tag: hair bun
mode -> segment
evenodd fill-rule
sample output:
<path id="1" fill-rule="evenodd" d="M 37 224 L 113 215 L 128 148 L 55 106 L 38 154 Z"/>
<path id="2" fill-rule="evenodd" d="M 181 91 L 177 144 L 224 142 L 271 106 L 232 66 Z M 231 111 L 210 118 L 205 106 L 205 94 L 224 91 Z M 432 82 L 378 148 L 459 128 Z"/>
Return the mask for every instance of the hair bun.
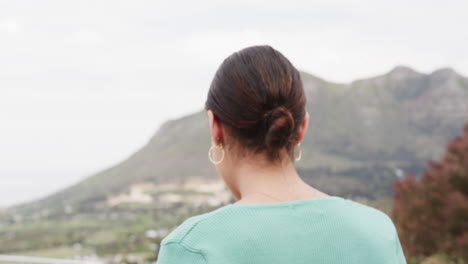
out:
<path id="1" fill-rule="evenodd" d="M 285 146 L 288 141 L 292 136 L 295 124 L 294 119 L 292 114 L 285 106 L 279 106 L 265 113 L 265 125 L 266 129 L 265 140 L 265 144 L 268 148 L 273 149 L 271 148 L 277 149 Z"/>

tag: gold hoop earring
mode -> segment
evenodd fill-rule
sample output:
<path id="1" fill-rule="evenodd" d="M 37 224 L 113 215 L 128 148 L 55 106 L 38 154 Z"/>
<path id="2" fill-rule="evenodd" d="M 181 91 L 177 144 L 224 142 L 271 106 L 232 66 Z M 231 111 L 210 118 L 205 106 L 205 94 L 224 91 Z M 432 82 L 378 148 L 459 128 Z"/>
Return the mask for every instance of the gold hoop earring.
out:
<path id="1" fill-rule="evenodd" d="M 208 152 L 208 157 L 210 161 L 214 164 L 218 164 L 222 162 L 224 158 L 224 150 L 222 144 L 215 145 L 213 144 L 210 148 Z M 217 147 L 221 149 L 221 154 L 222 152 L 221 159 L 219 161 L 215 161 L 213 158 L 213 151 L 215 148 L 216 147 Z"/>
<path id="2" fill-rule="evenodd" d="M 299 143 L 295 146 L 298 146 L 299 150 L 299 154 L 298 157 L 295 157 L 295 160 L 298 161 L 301 159 L 302 154 L 302 150 L 300 146 L 300 143 Z"/>

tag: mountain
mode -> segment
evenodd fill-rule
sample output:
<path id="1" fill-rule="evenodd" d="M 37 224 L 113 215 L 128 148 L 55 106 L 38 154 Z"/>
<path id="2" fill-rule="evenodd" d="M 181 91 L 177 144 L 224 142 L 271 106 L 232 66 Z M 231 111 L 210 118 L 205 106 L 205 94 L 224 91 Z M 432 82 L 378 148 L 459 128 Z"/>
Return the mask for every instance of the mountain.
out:
<path id="1" fill-rule="evenodd" d="M 309 129 L 301 145 L 303 150 L 302 160 L 297 163 L 298 171 L 304 179 L 320 189 L 338 195 L 374 198 L 391 195 L 390 182 L 403 172 L 419 172 L 427 160 L 439 157 L 449 139 L 460 133 L 462 127 L 468 120 L 468 80 L 450 68 L 443 68 L 427 74 L 418 72 L 406 66 L 397 66 L 385 74 L 348 83 L 333 83 L 301 71 L 301 75 L 307 97 L 307 109 L 310 115 Z M 109 196 L 125 192 L 129 185 L 144 182 L 161 183 L 181 183 L 190 178 L 220 179 L 207 157 L 207 152 L 211 144 L 207 116 L 204 109 L 184 117 L 165 122 L 150 140 L 145 145 L 122 162 L 88 177 L 79 183 L 39 200 L 13 207 L 20 210 L 33 210 L 70 205 L 80 208 L 89 208 L 97 204 L 103 204 Z"/>

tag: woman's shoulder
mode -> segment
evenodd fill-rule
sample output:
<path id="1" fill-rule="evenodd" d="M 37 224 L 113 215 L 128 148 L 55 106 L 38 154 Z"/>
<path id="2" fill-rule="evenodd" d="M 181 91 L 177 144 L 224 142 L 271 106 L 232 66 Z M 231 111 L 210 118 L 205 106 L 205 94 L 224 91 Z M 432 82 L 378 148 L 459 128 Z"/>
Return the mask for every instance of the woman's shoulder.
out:
<path id="1" fill-rule="evenodd" d="M 349 228 L 356 228 L 356 230 L 368 230 L 375 235 L 386 238 L 392 241 L 397 233 L 395 225 L 391 217 L 386 213 L 380 210 L 369 205 L 363 204 L 363 203 L 347 199 L 346 205 L 341 213 L 343 217 L 348 219 L 348 223 L 350 224 Z"/>
<path id="2" fill-rule="evenodd" d="M 376 208 L 369 205 L 363 204 L 363 203 L 348 199 L 344 199 L 347 203 L 350 214 L 351 212 L 362 217 L 369 217 L 369 216 L 383 220 L 384 222 L 393 224 L 392 220 L 388 214 Z"/>
<path id="3" fill-rule="evenodd" d="M 161 242 L 161 244 L 174 243 L 181 243 L 187 235 L 193 231 L 195 227 L 206 220 L 211 218 L 216 215 L 218 215 L 227 210 L 232 204 L 228 204 L 218 208 L 212 211 L 198 215 L 192 216 L 188 218 L 184 221 L 178 226 L 169 233 Z"/>

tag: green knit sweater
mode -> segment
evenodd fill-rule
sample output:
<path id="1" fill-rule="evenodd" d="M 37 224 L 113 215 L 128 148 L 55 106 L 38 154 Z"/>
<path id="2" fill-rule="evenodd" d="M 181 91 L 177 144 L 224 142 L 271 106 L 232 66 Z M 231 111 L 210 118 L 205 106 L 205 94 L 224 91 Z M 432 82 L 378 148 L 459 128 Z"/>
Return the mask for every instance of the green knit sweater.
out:
<path id="1" fill-rule="evenodd" d="M 396 229 L 392 221 L 385 213 L 366 205 L 337 196 L 328 196 L 301 200 L 267 203 L 253 203 L 229 204 L 207 213 L 191 217 L 186 220 L 161 241 L 157 264 L 180 264 L 184 263 L 197 264 L 298 264 L 407 264 Z"/>

